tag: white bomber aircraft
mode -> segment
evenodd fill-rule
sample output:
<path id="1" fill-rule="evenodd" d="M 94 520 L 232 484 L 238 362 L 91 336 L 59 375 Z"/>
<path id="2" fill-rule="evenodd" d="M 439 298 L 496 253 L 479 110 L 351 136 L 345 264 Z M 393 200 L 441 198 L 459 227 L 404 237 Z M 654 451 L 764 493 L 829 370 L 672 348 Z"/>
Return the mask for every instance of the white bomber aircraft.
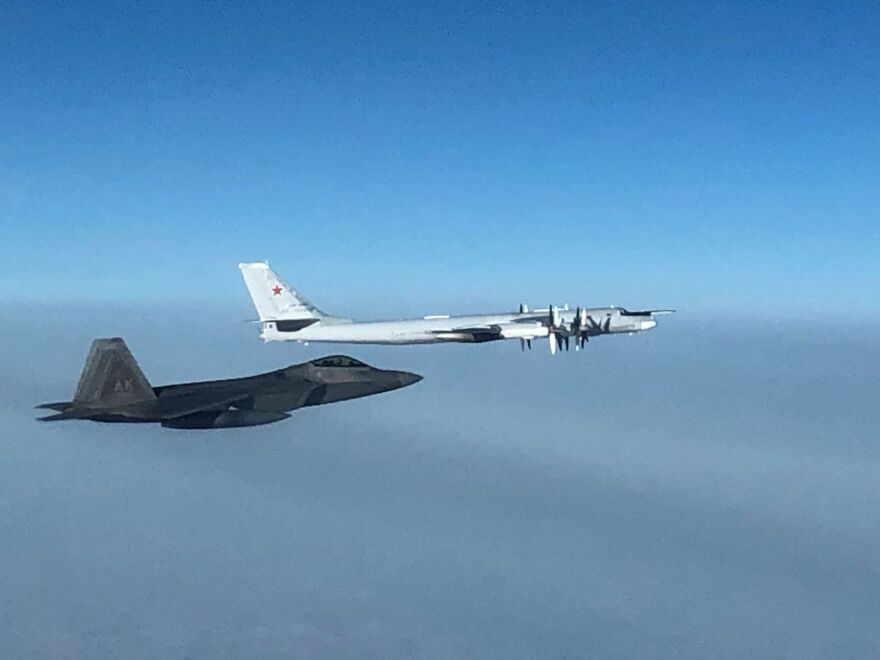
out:
<path id="1" fill-rule="evenodd" d="M 569 349 L 572 338 L 576 350 L 581 350 L 591 337 L 607 334 L 633 333 L 656 327 L 655 315 L 669 313 L 674 310 L 629 311 L 621 307 L 581 308 L 571 311 L 567 306 L 533 310 L 522 304 L 517 312 L 460 316 L 434 315 L 416 319 L 373 321 L 360 321 L 328 315 L 317 308 L 294 289 L 285 284 L 266 262 L 238 264 L 259 316 L 263 341 L 281 341 L 377 344 L 421 344 L 455 342 L 474 343 L 506 339 L 519 339 L 522 349 L 531 348 L 532 339 L 546 337 L 552 354 L 561 348 Z"/>

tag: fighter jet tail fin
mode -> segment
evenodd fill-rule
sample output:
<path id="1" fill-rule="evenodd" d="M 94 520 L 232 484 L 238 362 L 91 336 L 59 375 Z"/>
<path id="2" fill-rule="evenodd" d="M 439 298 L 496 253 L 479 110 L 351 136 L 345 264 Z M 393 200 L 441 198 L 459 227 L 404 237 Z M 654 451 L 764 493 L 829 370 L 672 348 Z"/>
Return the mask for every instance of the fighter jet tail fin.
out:
<path id="1" fill-rule="evenodd" d="M 157 399 L 154 391 L 124 342 L 121 338 L 105 338 L 93 340 L 73 401 L 73 407 L 90 407 L 117 406 Z"/>
<path id="2" fill-rule="evenodd" d="M 267 262 L 238 264 L 250 295 L 261 321 L 322 319 L 328 316 L 313 305 L 302 295 L 283 281 L 269 266 Z"/>

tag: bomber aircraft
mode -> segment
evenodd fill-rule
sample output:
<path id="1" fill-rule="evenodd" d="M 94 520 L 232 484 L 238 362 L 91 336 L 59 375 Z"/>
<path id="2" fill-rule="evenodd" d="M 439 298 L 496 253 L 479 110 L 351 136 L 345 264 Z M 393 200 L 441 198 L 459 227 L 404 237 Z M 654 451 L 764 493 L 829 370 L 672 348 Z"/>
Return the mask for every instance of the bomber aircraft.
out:
<path id="1" fill-rule="evenodd" d="M 579 308 L 572 311 L 567 306 L 530 310 L 522 304 L 517 312 L 455 316 L 440 314 L 415 319 L 372 321 L 360 321 L 328 315 L 313 305 L 297 291 L 288 285 L 264 262 L 238 264 L 258 314 L 262 338 L 266 341 L 283 341 L 367 344 L 425 344 L 455 342 L 476 343 L 506 339 L 519 339 L 522 350 L 530 349 L 535 338 L 547 338 L 550 352 L 554 354 L 561 348 L 568 350 L 573 342 L 576 351 L 582 349 L 592 337 L 609 334 L 635 333 L 653 328 L 658 324 L 654 316 L 675 311 L 662 309 L 631 311 L 621 307 Z"/>
<path id="2" fill-rule="evenodd" d="M 318 405 L 373 395 L 411 385 L 421 380 L 421 376 L 409 372 L 378 369 L 350 357 L 341 355 L 324 357 L 267 373 L 248 377 L 152 387 L 121 338 L 94 339 L 73 401 L 42 404 L 36 408 L 58 411 L 40 420 L 51 421 L 75 419 L 103 422 L 158 422 L 164 427 L 179 429 L 210 429 L 255 426 L 276 422 L 290 417 L 289 412 L 302 407 Z"/>

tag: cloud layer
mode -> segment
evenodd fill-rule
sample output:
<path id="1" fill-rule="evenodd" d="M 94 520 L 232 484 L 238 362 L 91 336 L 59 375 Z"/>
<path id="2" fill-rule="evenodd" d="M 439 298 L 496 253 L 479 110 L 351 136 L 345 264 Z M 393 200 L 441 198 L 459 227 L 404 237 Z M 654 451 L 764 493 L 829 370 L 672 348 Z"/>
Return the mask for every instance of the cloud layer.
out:
<path id="1" fill-rule="evenodd" d="M 521 354 L 515 344 L 350 350 L 376 365 L 415 370 L 427 378 L 412 388 L 368 399 L 301 411 L 277 426 L 217 432 L 172 431 L 146 426 L 35 423 L 31 406 L 71 395 L 91 337 L 122 334 L 153 383 L 252 374 L 328 352 L 315 347 L 264 346 L 227 311 L 204 310 L 177 326 L 179 310 L 57 309 L 48 324 L 27 310 L 2 308 L 4 354 L 0 382 L 0 642 L 15 657 L 304 657 L 400 658 L 515 657 L 875 657 L 880 646 L 880 577 L 876 558 L 880 549 L 880 456 L 876 399 L 880 353 L 877 326 L 806 335 L 804 326 L 782 322 L 766 327 L 675 318 L 645 336 L 599 339 L 582 355 Z"/>

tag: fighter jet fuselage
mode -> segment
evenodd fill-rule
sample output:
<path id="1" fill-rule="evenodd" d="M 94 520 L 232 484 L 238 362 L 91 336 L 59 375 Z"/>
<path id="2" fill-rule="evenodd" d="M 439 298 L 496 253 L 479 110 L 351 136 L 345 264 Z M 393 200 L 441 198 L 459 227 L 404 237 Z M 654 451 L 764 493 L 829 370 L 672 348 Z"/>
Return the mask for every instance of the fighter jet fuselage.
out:
<path id="1" fill-rule="evenodd" d="M 37 407 L 58 411 L 42 420 L 82 419 L 101 422 L 157 423 L 170 428 L 195 429 L 229 428 L 267 424 L 289 418 L 289 412 L 299 408 L 353 399 L 401 388 L 419 381 L 422 377 L 408 372 L 377 369 L 348 356 L 330 356 L 266 373 L 248 377 L 151 387 L 122 339 L 95 339 L 73 401 L 44 404 Z"/>

